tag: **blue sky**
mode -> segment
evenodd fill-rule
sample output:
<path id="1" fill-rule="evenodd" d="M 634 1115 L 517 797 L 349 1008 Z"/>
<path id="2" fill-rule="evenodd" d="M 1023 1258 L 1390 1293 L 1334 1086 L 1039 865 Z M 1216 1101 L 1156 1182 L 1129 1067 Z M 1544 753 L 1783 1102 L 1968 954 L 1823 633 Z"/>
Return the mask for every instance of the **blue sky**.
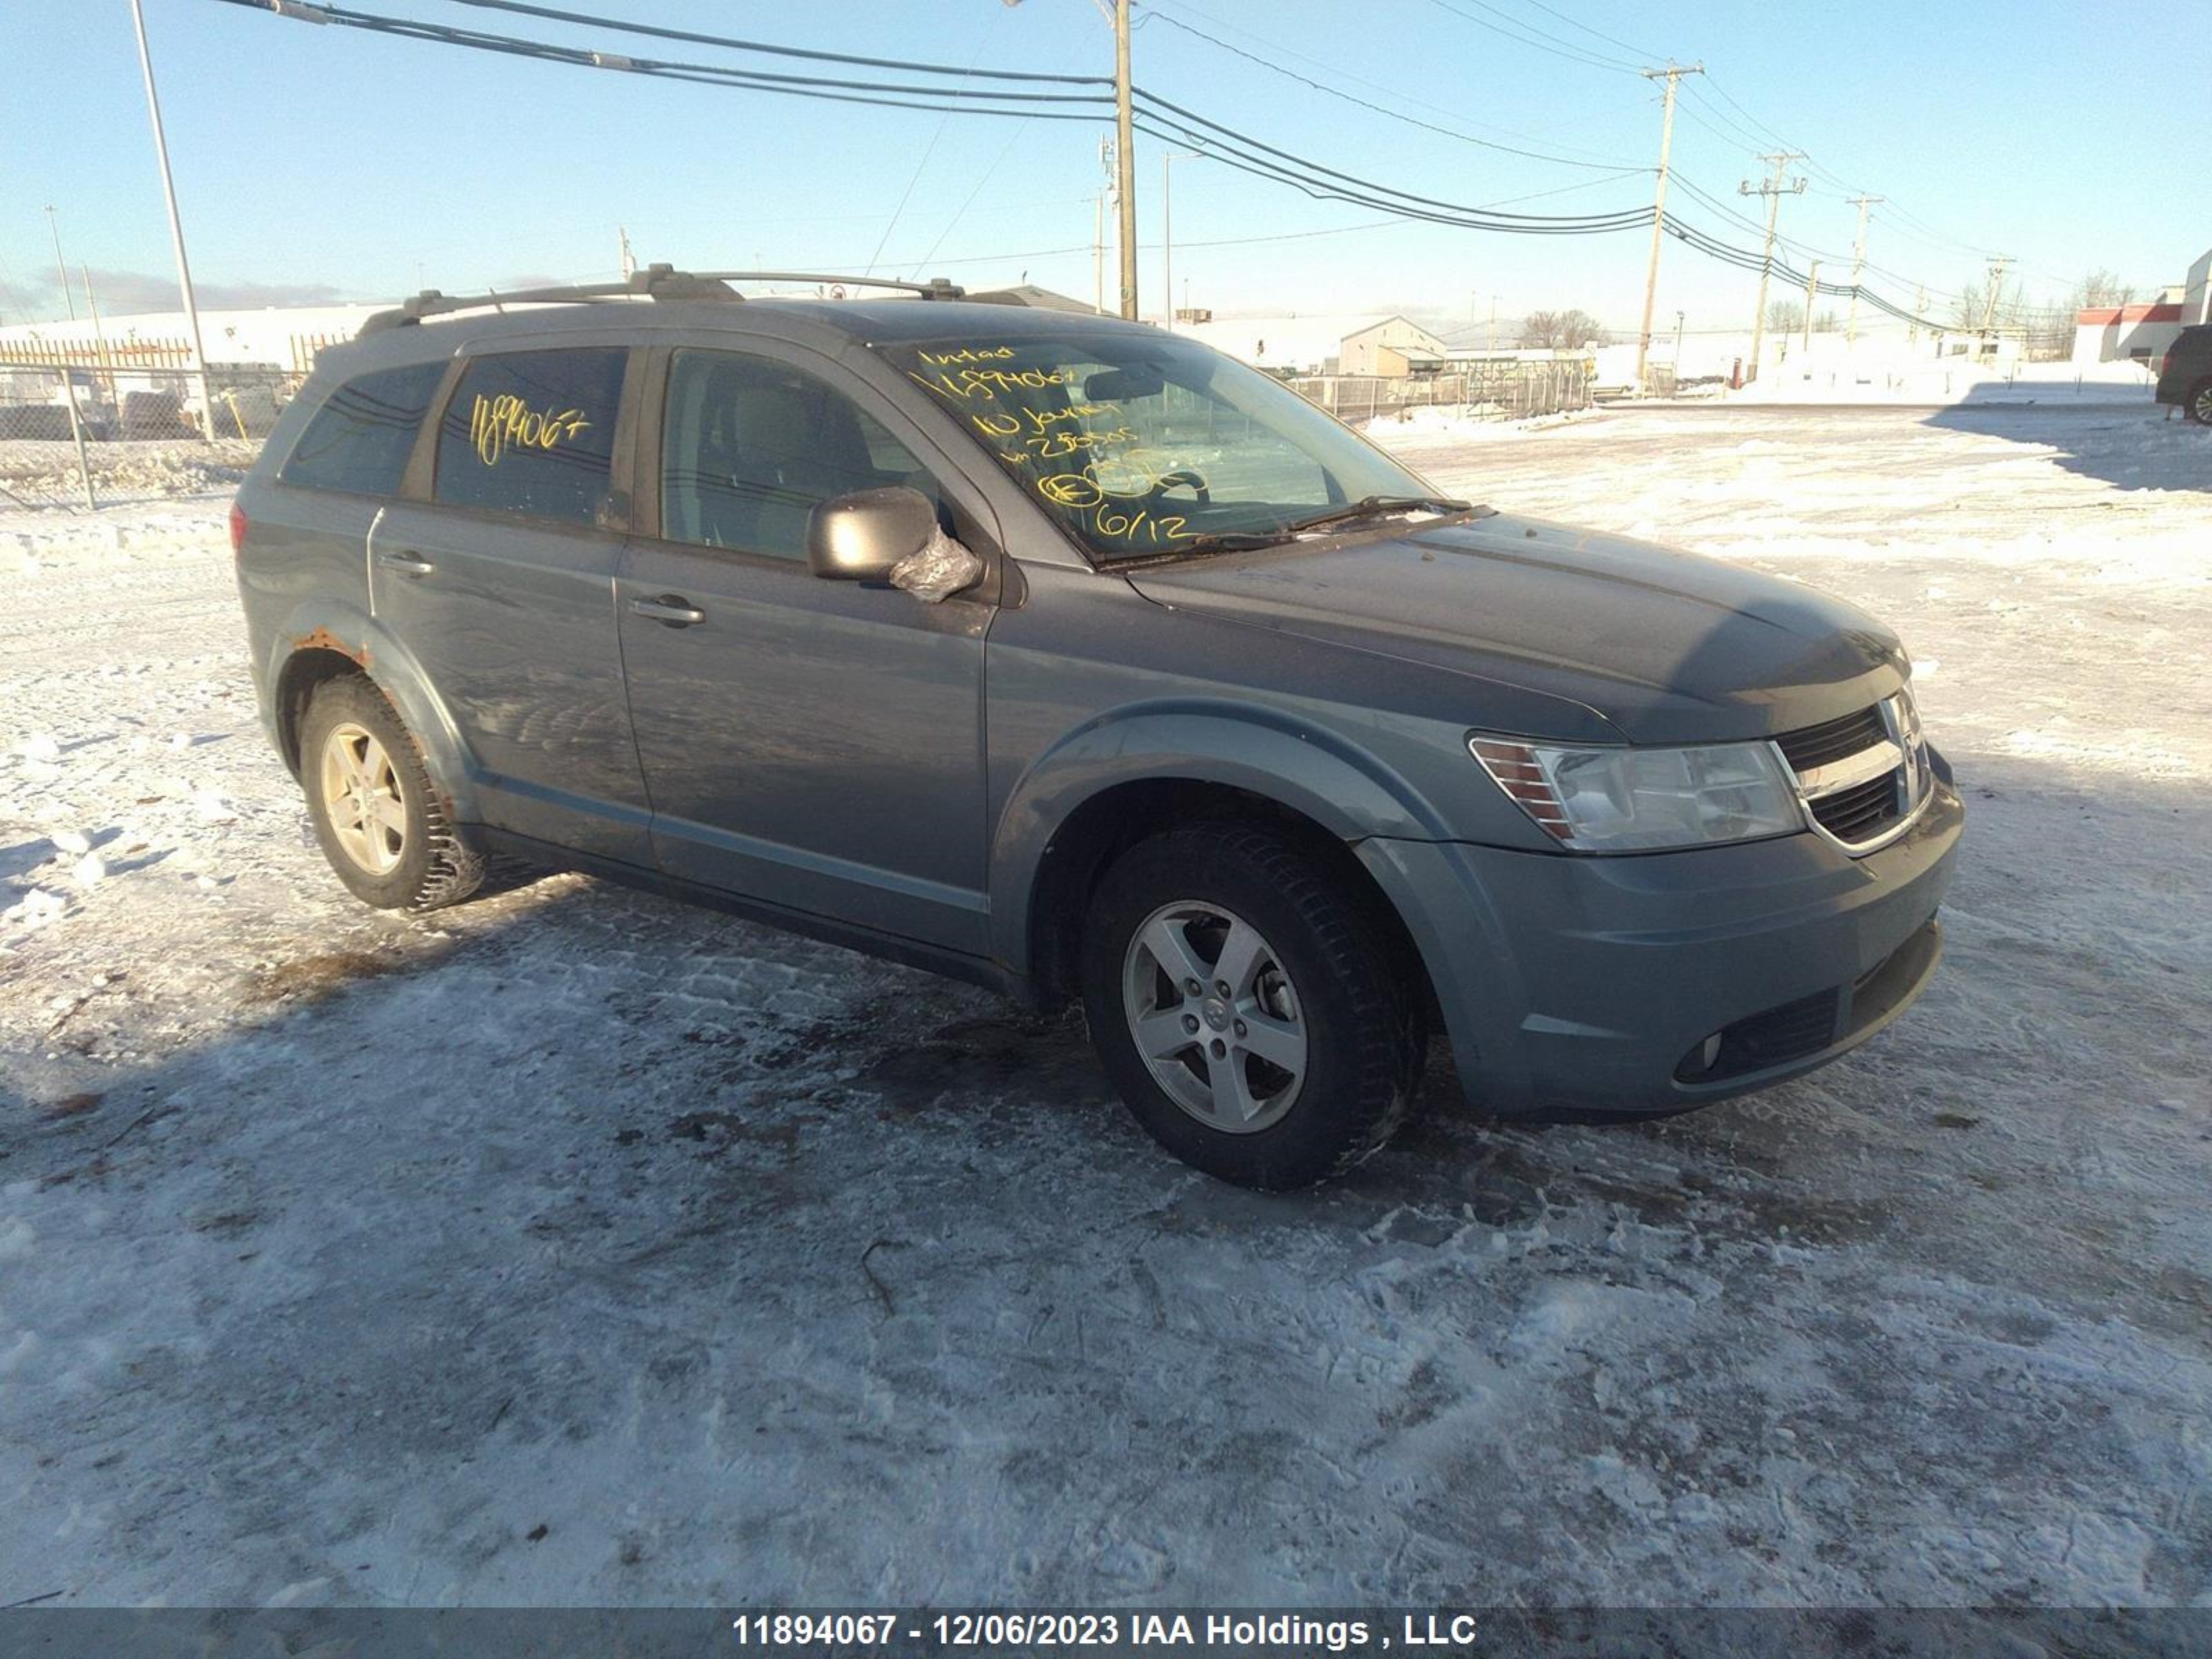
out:
<path id="1" fill-rule="evenodd" d="M 1609 0 L 1167 0 L 1137 11 L 1138 82 L 1261 140 L 1416 192 L 1532 212 L 1602 211 L 1647 202 L 1651 179 L 1502 154 L 1467 137 L 1648 170 L 1656 156 L 1660 111 L 1649 82 L 1502 34 L 1535 30 L 1601 58 L 1704 60 L 1675 131 L 1677 175 L 1747 214 L 1735 189 L 1778 132 L 1811 156 L 1810 190 L 1783 204 L 1783 231 L 1828 252 L 1822 275 L 1843 277 L 1857 188 L 1881 194 L 1868 249 L 1889 293 L 1952 292 L 1982 276 L 1981 249 L 2013 253 L 2032 297 L 2057 299 L 2086 268 L 2110 267 L 2144 291 L 2175 281 L 2212 239 L 2212 171 L 2203 161 L 2200 89 L 2212 82 L 2212 0 L 2171 0 L 2163 7 L 2043 3 L 1620 4 Z M 619 222 L 641 257 L 695 265 L 940 272 L 970 284 L 1028 280 L 1088 297 L 1098 129 L 864 108 L 641 79 L 308 25 L 208 0 L 145 0 L 189 244 L 204 303 L 258 294 L 380 298 L 416 289 L 612 275 Z M 1310 198 L 1200 159 L 1174 167 L 1175 289 L 1220 312 L 1422 308 L 1468 319 L 1573 304 L 1633 328 L 1649 235 L 1535 239 L 1376 222 L 1375 210 Z M 70 264 L 90 265 L 108 312 L 157 301 L 173 269 L 125 0 L 18 0 L 0 16 L 0 46 L 17 94 L 52 89 L 45 112 L 18 112 L 0 176 L 0 311 L 8 321 L 58 312 L 46 205 L 55 205 Z M 866 55 L 1066 73 L 1110 73 L 1111 33 L 1091 0 L 836 0 L 811 7 L 684 0 L 567 0 L 571 9 Z M 1723 328 L 1747 322 L 1755 279 L 1669 244 L 1662 275 L 1661 327 Z M 351 0 L 356 9 L 661 58 L 718 54 L 431 0 Z M 1146 313 L 1158 303 L 1160 147 L 1140 137 L 1137 179 Z M 1173 27 L 1175 20 L 1460 137 L 1406 124 L 1300 85 Z M 1670 206 L 1741 245 L 1759 232 L 1678 192 Z"/>

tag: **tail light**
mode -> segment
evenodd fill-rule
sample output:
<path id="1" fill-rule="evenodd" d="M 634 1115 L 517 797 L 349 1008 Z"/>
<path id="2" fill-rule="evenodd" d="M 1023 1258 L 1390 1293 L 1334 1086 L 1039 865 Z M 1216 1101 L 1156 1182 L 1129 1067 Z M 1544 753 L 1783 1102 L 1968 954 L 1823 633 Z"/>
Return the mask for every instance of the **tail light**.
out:
<path id="1" fill-rule="evenodd" d="M 250 521 L 241 505 L 234 500 L 229 507 L 228 521 L 229 538 L 234 557 L 241 554 L 244 542 L 250 526 Z"/>

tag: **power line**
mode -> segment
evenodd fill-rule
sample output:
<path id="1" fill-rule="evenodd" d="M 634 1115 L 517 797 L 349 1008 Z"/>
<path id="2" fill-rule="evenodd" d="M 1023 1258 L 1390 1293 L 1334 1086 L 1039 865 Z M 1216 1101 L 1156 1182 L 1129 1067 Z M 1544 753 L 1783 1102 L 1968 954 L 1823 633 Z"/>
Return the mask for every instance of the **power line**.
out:
<path id="1" fill-rule="evenodd" d="M 1251 137 L 1158 95 L 1139 89 L 1139 97 L 1154 123 L 1180 129 L 1176 139 L 1219 154 L 1225 149 L 1245 161 L 1287 175 L 1295 172 L 1307 176 L 1298 182 L 1322 182 L 1322 189 L 1349 187 L 1446 214 L 1480 215 L 1485 210 L 1407 191 L 1332 167 Z M 1613 213 L 1571 216 L 1499 215 L 1500 219 L 1524 222 L 1530 230 L 1579 228 L 1607 229 L 1629 228 L 1650 222 L 1649 207 Z M 1499 224 L 1497 228 L 1512 230 L 1515 225 Z"/>
<path id="2" fill-rule="evenodd" d="M 1466 0 L 1502 21 L 1492 21 L 1461 9 L 1450 0 L 1431 0 L 1434 4 L 1465 21 L 1504 38 L 1565 60 L 1622 73 L 1635 74 L 1640 71 L 1639 64 L 1588 52 L 1531 25 L 1522 24 L 1481 0 Z"/>
<path id="3" fill-rule="evenodd" d="M 1111 77 L 977 69 L 858 56 L 684 30 L 511 0 L 451 0 L 451 3 L 657 38 L 801 59 L 973 78 L 1070 84 L 1111 85 Z"/>
<path id="4" fill-rule="evenodd" d="M 1274 73 L 1332 96 L 1407 125 L 1486 149 L 1560 165 L 1598 170 L 1620 170 L 1632 165 L 1616 161 L 1586 161 L 1483 139 L 1413 117 L 1316 80 L 1230 43 L 1158 9 L 1151 9 L 1147 18 L 1193 36 Z"/>
<path id="5" fill-rule="evenodd" d="M 1029 107 L 1038 104 L 1097 106 L 1111 104 L 1110 94 L 1031 93 L 783 75 L 721 65 L 632 57 L 332 6 L 305 5 L 301 0 L 285 0 L 280 15 L 370 32 L 584 67 L 848 103 L 940 112 L 945 110 L 1017 118 L 1090 121 L 1098 118 L 1092 113 Z M 219 0 L 222 3 L 264 12 L 278 12 L 277 0 Z M 949 106 L 932 100 L 975 100 Z"/>
<path id="6" fill-rule="evenodd" d="M 713 64 L 641 58 L 295 0 L 222 0 L 228 3 L 371 32 L 578 67 L 605 69 L 744 90 L 940 113 L 984 114 L 1021 120 L 1099 121 L 1110 98 L 1102 93 L 1036 93 L 772 73 Z M 1502 202 L 1477 206 L 1421 195 L 1302 157 L 1139 88 L 1139 130 L 1161 142 L 1194 145 L 1231 168 L 1299 190 L 1310 197 L 1371 207 L 1390 216 L 1370 224 L 1188 245 L 1223 246 L 1352 233 L 1399 222 L 1425 222 L 1510 234 L 1605 234 L 1653 224 L 1652 207 L 1573 216 L 1504 212 Z M 1812 282 L 1768 254 L 1755 254 L 1671 218 L 1665 230 L 1707 257 L 1839 296 L 1856 294 L 1878 311 L 1911 322 L 1918 318 L 1862 285 Z M 885 62 L 665 30 L 507 0 L 459 0 L 459 3 L 666 36 L 875 67 Z M 1537 199 L 1647 173 L 1646 167 L 1623 167 L 1605 178 L 1511 198 L 1508 202 Z M 1102 85 L 1103 77 L 1023 74 L 1021 80 L 1068 85 Z M 1033 250 L 947 263 L 976 263 L 1079 252 L 1079 248 Z M 890 64 L 910 73 L 970 78 L 970 72 L 947 66 Z M 1711 206 L 1722 205 L 1685 179 L 1683 188 Z M 975 70 L 976 77 L 1012 78 L 1012 72 Z M 1085 106 L 1083 110 L 1036 108 L 1039 104 Z"/>
<path id="7" fill-rule="evenodd" d="M 1570 15 L 1540 0 L 1528 0 L 1529 3 L 1583 33 L 1621 48 L 1640 62 L 1650 60 L 1662 56 L 1629 44 L 1582 22 Z"/>
<path id="8" fill-rule="evenodd" d="M 1462 127 L 1472 127 L 1532 142 L 1549 142 L 1553 149 L 1579 152 L 1591 157 L 1596 154 L 1581 146 L 1548 138 L 1552 127 L 1528 133 L 1471 118 L 1463 111 L 1425 101 L 1412 94 L 1403 84 L 1385 84 L 1366 79 L 1336 64 L 1301 53 L 1267 34 L 1259 33 L 1209 13 L 1188 0 L 1148 0 L 1145 18 L 1163 17 L 1164 7 L 1171 4 L 1176 10 L 1204 18 L 1215 27 L 1256 43 L 1268 52 L 1308 65 L 1339 80 L 1390 98 L 1408 107 L 1455 119 Z M 1578 130 L 1587 125 L 1586 117 L 1567 124 Z M 1616 112 L 1610 107 L 1602 113 Z"/>

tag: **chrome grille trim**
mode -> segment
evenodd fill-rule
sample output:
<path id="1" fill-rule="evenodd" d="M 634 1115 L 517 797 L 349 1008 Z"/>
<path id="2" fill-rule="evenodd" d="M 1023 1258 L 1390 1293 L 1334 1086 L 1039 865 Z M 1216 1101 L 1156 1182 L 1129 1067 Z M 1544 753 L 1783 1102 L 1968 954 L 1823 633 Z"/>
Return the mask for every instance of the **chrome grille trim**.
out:
<path id="1" fill-rule="evenodd" d="M 1932 796 L 1932 775 L 1923 735 L 1908 684 L 1868 711 L 1879 719 L 1880 738 L 1847 754 L 1834 756 L 1832 742 L 1805 741 L 1809 733 L 1825 735 L 1848 730 L 1863 716 L 1851 716 L 1773 740 L 1772 749 L 1794 781 L 1807 826 L 1854 857 L 1864 856 L 1892 843 L 1911 828 Z M 1820 763 L 1798 769 L 1789 757 L 1793 747 L 1801 756 L 1820 755 Z M 1876 786 L 1886 779 L 1891 787 L 1886 806 Z M 1873 833 L 1861 837 L 1856 830 L 1871 823 Z M 1875 728 L 1870 720 L 1863 728 L 1869 736 Z"/>

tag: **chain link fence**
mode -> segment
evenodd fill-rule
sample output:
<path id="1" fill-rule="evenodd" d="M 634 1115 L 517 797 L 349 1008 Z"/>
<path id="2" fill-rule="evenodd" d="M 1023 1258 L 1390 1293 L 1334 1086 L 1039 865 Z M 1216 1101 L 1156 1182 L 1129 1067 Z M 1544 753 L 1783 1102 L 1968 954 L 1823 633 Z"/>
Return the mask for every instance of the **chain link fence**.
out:
<path id="1" fill-rule="evenodd" d="M 1434 409 L 1453 418 L 1479 421 L 1508 421 L 1588 408 L 1592 403 L 1592 367 L 1587 358 L 1484 362 L 1434 376 L 1376 376 L 1328 375 L 1295 377 L 1287 381 L 1293 389 L 1347 423 L 1357 425 L 1382 418 L 1408 418 L 1413 410 Z"/>
<path id="2" fill-rule="evenodd" d="M 305 380 L 303 370 L 258 365 L 215 364 L 202 374 L 158 363 L 0 362 L 0 507 L 92 509 L 104 503 L 141 497 L 217 492 L 235 487 L 282 412 Z"/>

